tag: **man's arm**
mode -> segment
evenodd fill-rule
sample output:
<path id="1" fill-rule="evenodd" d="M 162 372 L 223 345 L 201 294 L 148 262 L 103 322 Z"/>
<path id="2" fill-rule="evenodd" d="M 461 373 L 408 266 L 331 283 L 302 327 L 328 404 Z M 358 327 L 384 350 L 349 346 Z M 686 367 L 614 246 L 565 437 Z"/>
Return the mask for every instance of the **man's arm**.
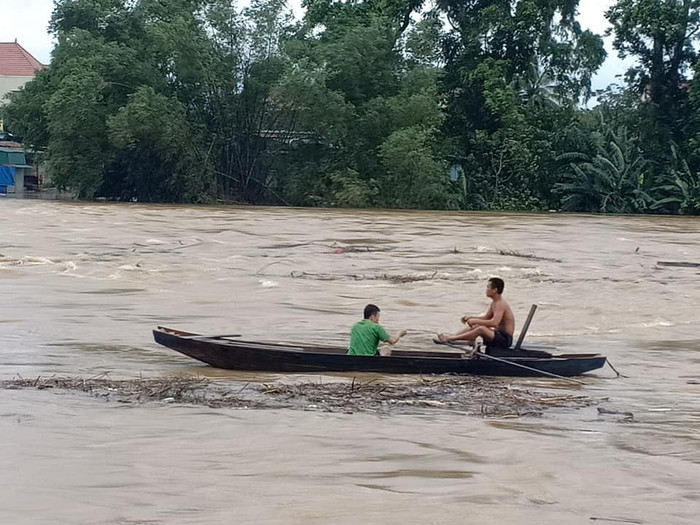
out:
<path id="1" fill-rule="evenodd" d="M 407 331 L 406 330 L 402 330 L 397 336 L 393 336 L 389 338 L 386 342 L 387 342 L 392 345 L 396 344 L 400 339 L 402 337 L 406 335 Z"/>
<path id="2" fill-rule="evenodd" d="M 464 316 L 460 319 L 463 324 L 467 324 L 471 326 L 475 326 L 479 324 L 473 321 L 485 320 L 489 320 L 493 315 L 492 310 L 492 305 L 489 305 L 489 307 L 486 312 L 486 313 L 480 316 Z"/>
<path id="3" fill-rule="evenodd" d="M 403 330 L 396 336 L 392 336 L 380 325 L 376 325 L 376 328 L 375 328 L 378 339 L 382 342 L 388 343 L 392 345 L 399 341 L 400 338 L 406 335 L 407 331 Z"/>
<path id="4" fill-rule="evenodd" d="M 502 321 L 505 311 L 505 304 L 499 303 L 495 307 L 491 306 L 489 310 L 493 313 L 490 318 L 471 318 L 470 326 L 483 326 L 495 329 L 499 327 Z"/>

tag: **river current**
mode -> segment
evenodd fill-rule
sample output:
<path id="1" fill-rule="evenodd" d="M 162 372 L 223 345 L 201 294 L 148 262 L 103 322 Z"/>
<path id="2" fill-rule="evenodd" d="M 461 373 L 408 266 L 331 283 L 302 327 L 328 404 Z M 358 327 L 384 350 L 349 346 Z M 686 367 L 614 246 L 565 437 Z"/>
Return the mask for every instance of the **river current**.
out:
<path id="1" fill-rule="evenodd" d="M 619 378 L 608 368 L 586 375 L 582 387 L 554 379 L 503 379 L 515 387 L 588 396 L 596 401 L 591 407 L 547 410 L 541 417 L 483 418 L 439 411 L 411 415 L 343 414 L 295 410 L 214 409 L 176 404 L 119 405 L 70 392 L 0 389 L 0 523 L 25 524 L 413 523 L 534 524 L 696 524 L 700 509 L 700 218 L 381 211 L 97 204 L 0 199 L 0 379 L 58 376 L 127 378 L 196 375 L 226 382 L 310 380 L 313 376 L 246 374 L 212 369 L 153 343 L 150 331 L 159 324 L 206 333 L 241 333 L 252 339 L 346 344 L 349 330 L 369 301 L 380 305 L 383 325 L 391 332 L 409 329 L 401 348 L 430 347 L 433 333 L 458 329 L 460 315 L 483 313 L 489 304 L 483 292 L 488 276 L 501 276 L 516 317 L 516 336 L 531 304 L 539 305 L 526 340 L 555 345 L 566 352 L 603 352 L 625 377 Z"/>

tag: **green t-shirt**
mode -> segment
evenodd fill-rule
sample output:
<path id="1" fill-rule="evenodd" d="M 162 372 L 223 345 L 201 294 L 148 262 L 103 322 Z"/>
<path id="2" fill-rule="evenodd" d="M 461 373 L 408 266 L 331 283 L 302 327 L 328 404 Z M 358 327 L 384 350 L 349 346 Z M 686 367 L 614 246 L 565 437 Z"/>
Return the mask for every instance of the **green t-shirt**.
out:
<path id="1" fill-rule="evenodd" d="M 391 337 L 382 326 L 367 319 L 363 319 L 355 324 L 352 328 L 350 338 L 350 342 L 348 350 L 348 355 L 376 355 L 379 341 L 387 342 Z"/>

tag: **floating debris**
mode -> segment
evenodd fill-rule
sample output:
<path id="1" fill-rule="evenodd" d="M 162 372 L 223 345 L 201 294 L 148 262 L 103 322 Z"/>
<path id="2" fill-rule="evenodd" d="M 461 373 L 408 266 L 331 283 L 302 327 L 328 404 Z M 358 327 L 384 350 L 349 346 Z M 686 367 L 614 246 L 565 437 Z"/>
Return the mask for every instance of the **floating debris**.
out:
<path id="1" fill-rule="evenodd" d="M 598 407 L 597 410 L 599 415 L 613 415 L 620 416 L 626 420 L 630 420 L 634 419 L 634 415 L 632 412 L 606 408 L 602 407 Z"/>
<path id="2" fill-rule="evenodd" d="M 475 281 L 481 279 L 478 275 L 468 278 L 462 278 L 454 277 L 448 274 L 440 274 L 436 271 L 428 273 L 396 274 L 380 273 L 382 274 L 344 274 L 340 275 L 316 273 L 312 273 L 301 271 L 293 271 L 289 273 L 292 278 L 328 281 L 336 280 L 375 281 L 386 281 L 397 284 L 435 280 L 464 281 Z"/>
<path id="3" fill-rule="evenodd" d="M 39 390 L 49 389 L 84 392 L 96 397 L 111 401 L 116 401 L 125 403 L 170 402 L 198 404 L 206 404 L 206 388 L 209 383 L 206 379 L 186 377 L 174 377 L 159 379 L 113 380 L 108 378 L 103 375 L 87 379 L 66 377 L 54 377 L 30 379 L 18 378 L 4 381 L 0 381 L 0 388 L 9 389 L 35 388 Z"/>
<path id="4" fill-rule="evenodd" d="M 659 266 L 676 267 L 687 268 L 700 268 L 700 263 L 696 262 L 674 261 L 658 261 L 657 264 Z"/>
<path id="5" fill-rule="evenodd" d="M 532 254 L 527 254 L 514 251 L 506 250 L 497 250 L 497 253 L 500 255 L 516 257 L 529 259 L 534 260 L 546 261 L 560 263 L 563 261 L 560 259 L 543 257 Z"/>
<path id="6" fill-rule="evenodd" d="M 430 410 L 448 410 L 489 417 L 520 416 L 540 416 L 545 409 L 555 407 L 579 407 L 592 405 L 592 399 L 582 396 L 557 396 L 512 387 L 501 379 L 483 378 L 468 376 L 437 376 L 404 383 L 385 383 L 377 381 L 362 383 L 354 381 L 347 383 L 321 383 L 309 382 L 297 384 L 275 384 L 263 389 L 264 394 L 289 401 L 299 401 L 306 407 L 314 406 L 321 410 L 333 412 L 376 412 L 392 414 Z"/>
<path id="7" fill-rule="evenodd" d="M 350 381 L 283 383 L 244 384 L 242 388 L 238 383 L 189 377 L 174 377 L 155 379 L 112 380 L 103 376 L 88 379 L 55 377 L 30 379 L 19 378 L 0 382 L 0 388 L 78 391 L 106 401 L 133 404 L 155 403 L 170 404 L 174 403 L 200 405 L 215 408 L 255 408 L 260 409 L 281 408 L 349 413 L 366 412 L 386 414 L 419 413 L 438 410 L 463 413 L 485 417 L 504 417 L 541 416 L 544 410 L 556 407 L 583 407 L 592 405 L 595 401 L 585 396 L 547 394 L 513 387 L 508 382 L 501 379 L 466 376 L 432 376 L 404 382 L 360 381 L 354 378 Z"/>

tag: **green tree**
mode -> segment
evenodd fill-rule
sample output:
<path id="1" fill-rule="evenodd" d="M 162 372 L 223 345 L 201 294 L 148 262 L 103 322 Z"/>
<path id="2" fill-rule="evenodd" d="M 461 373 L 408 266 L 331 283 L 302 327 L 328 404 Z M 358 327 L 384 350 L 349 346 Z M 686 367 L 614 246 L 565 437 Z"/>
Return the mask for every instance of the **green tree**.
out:
<path id="1" fill-rule="evenodd" d="M 214 181 L 211 167 L 198 161 L 189 135 L 185 108 L 178 100 L 155 92 L 153 88 L 143 86 L 130 96 L 128 103 L 107 119 L 107 129 L 110 143 L 118 152 L 116 166 L 121 167 L 115 175 L 119 177 L 119 188 L 133 188 L 134 196 L 142 200 L 162 201 L 206 202 L 214 197 Z M 133 196 L 121 195 L 128 198 Z"/>
<path id="2" fill-rule="evenodd" d="M 578 0 L 467 0 L 306 0 L 306 17 L 297 25 L 282 0 L 255 0 L 246 7 L 227 0 L 57 0 L 50 28 L 58 40 L 51 67 L 13 96 L 3 110 L 8 126 L 45 153 L 55 181 L 86 199 L 98 196 L 155 201 L 209 202 L 215 198 L 264 204 L 429 208 L 536 209 L 558 207 L 561 197 L 567 207 L 608 211 L 688 212 L 694 209 L 698 160 L 696 102 L 688 93 L 685 69 L 693 62 L 695 2 L 620 2 L 611 9 L 619 49 L 643 56 L 643 46 L 660 38 L 642 12 L 657 4 L 669 7 L 660 15 L 673 38 L 685 27 L 684 47 L 663 51 L 665 86 L 678 87 L 679 99 L 670 98 L 672 111 L 627 89 L 620 95 L 606 94 L 598 111 L 578 110 L 578 103 L 590 96 L 590 78 L 605 57 L 600 37 L 582 29 L 576 20 Z M 561 154 L 572 150 L 582 154 L 569 170 L 561 170 Z M 651 73 L 656 61 L 651 60 L 637 69 Z M 596 114 L 611 124 L 601 129 Z M 622 165 L 612 145 L 622 150 Z"/>
<path id="3" fill-rule="evenodd" d="M 212 0 L 207 8 L 205 22 L 211 37 L 212 50 L 206 73 L 200 77 L 205 83 L 206 97 L 198 113 L 207 131 L 209 144 L 207 149 L 215 160 L 220 192 L 248 202 L 261 203 L 272 201 L 284 202 L 274 190 L 276 183 L 271 173 L 274 156 L 279 155 L 295 132 L 295 93 L 285 92 L 282 83 L 291 66 L 283 48 L 294 27 L 285 3 L 281 0 L 253 1 L 250 6 L 242 10 L 228 0 Z M 289 100 L 284 95 L 293 95 Z"/>
<path id="4" fill-rule="evenodd" d="M 606 16 L 612 25 L 610 32 L 614 33 L 614 46 L 622 57 L 633 56 L 638 60 L 638 64 L 630 70 L 629 75 L 639 91 L 662 110 L 674 108 L 685 97 L 687 73 L 697 56 L 693 44 L 700 36 L 700 0 L 619 0 L 607 11 Z"/>
<path id="5" fill-rule="evenodd" d="M 413 31 L 402 26 L 401 17 L 387 15 L 390 6 L 377 2 L 340 3 L 311 2 L 302 31 L 287 46 L 293 65 L 285 81 L 298 92 L 309 94 L 298 98 L 296 120 L 298 130 L 309 134 L 314 139 L 287 155 L 289 162 L 287 176 L 280 180 L 280 190 L 292 203 L 348 206 L 449 207 L 451 196 L 445 164 L 442 159 L 440 128 L 443 120 L 443 111 L 440 104 L 438 68 L 419 53 L 407 53 L 406 43 Z"/>
<path id="6" fill-rule="evenodd" d="M 697 58 L 695 49 L 700 29 L 700 0 L 618 0 L 606 13 L 615 36 L 614 46 L 622 57 L 635 57 L 638 63 L 627 72 L 627 79 L 630 90 L 637 95 L 638 101 L 633 104 L 641 141 L 640 146 L 646 158 L 653 159 L 651 176 L 656 186 L 662 186 L 675 177 L 669 168 L 674 162 L 674 156 L 688 157 L 687 143 L 692 133 L 689 100 L 690 84 L 689 73 Z M 671 144 L 678 150 L 674 154 Z"/>
<path id="7" fill-rule="evenodd" d="M 560 160 L 568 164 L 569 170 L 563 177 L 563 181 L 555 185 L 555 191 L 562 196 L 562 210 L 607 213 L 641 213 L 646 211 L 653 205 L 654 200 L 645 188 L 650 172 L 649 163 L 642 157 L 638 139 L 629 136 L 626 128 L 622 127 L 614 129 L 601 122 L 596 154 L 592 156 L 576 153 L 561 155 Z"/>
<path id="8" fill-rule="evenodd" d="M 103 173 L 103 163 L 109 161 L 102 156 L 107 148 L 103 86 L 103 79 L 97 72 L 85 69 L 63 78 L 59 88 L 51 95 L 46 104 L 48 116 L 48 128 L 51 138 L 48 144 L 48 155 L 49 165 L 55 184 L 63 188 L 70 188 L 81 198 L 91 199 L 101 186 Z"/>
<path id="9" fill-rule="evenodd" d="M 502 1 L 463 1 L 442 0 L 436 3 L 439 10 L 447 16 L 452 30 L 444 37 L 445 67 L 443 87 L 447 102 L 447 116 L 445 131 L 450 140 L 452 156 L 464 163 L 467 190 L 474 195 L 465 197 L 464 203 L 469 206 L 532 208 L 551 206 L 552 180 L 557 178 L 554 160 L 559 153 L 557 133 L 569 123 L 576 104 L 590 94 L 590 78 L 606 57 L 600 37 L 582 29 L 576 20 L 577 1 L 538 0 Z"/>
<path id="10" fill-rule="evenodd" d="M 7 94 L 7 105 L 0 104 L 0 114 L 6 126 L 22 139 L 24 143 L 36 150 L 42 150 L 46 148 L 50 139 L 50 135 L 48 131 L 48 119 L 45 104 L 49 93 L 54 92 L 54 77 L 49 69 L 38 71 L 33 80 L 18 90 Z"/>

